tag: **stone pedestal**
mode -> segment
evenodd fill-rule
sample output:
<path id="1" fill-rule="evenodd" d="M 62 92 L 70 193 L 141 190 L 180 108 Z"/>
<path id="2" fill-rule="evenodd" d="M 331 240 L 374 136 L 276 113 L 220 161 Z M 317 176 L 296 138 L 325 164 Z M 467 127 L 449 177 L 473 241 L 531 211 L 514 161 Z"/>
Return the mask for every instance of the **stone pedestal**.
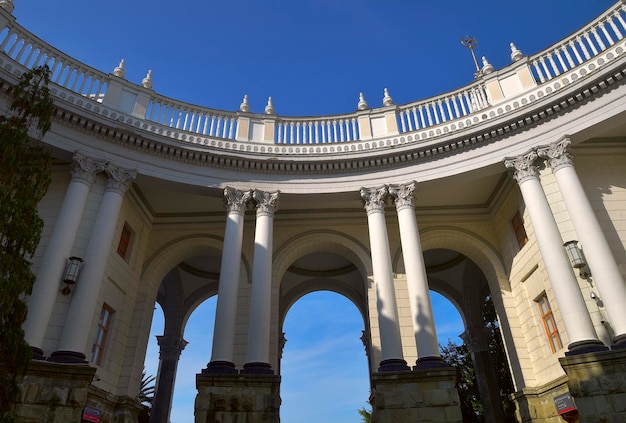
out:
<path id="1" fill-rule="evenodd" d="M 195 403 L 195 423 L 279 423 L 280 395 L 280 376 L 274 375 L 250 374 L 198 374 L 195 379 L 198 392 Z"/>
<path id="2" fill-rule="evenodd" d="M 376 373 L 372 374 L 372 395 L 371 400 L 373 412 L 372 423 L 422 422 L 437 423 L 461 423 L 462 419 L 458 394 L 455 388 L 456 371 L 450 367 L 416 370 L 410 372 Z"/>
<path id="3" fill-rule="evenodd" d="M 590 353 L 564 357 L 559 360 L 568 377 L 568 385 L 570 393 L 574 399 L 579 413 L 580 423 L 589 423 L 593 422 L 614 423 L 626 421 L 626 350 L 621 349 L 610 351 Z"/>
<path id="4" fill-rule="evenodd" d="M 21 397 L 14 410 L 20 418 L 20 422 L 44 422 L 57 423 L 80 422 L 83 409 L 88 402 L 88 389 L 96 371 L 95 367 L 83 365 L 66 365 L 34 360 L 29 365 L 28 371 L 20 383 Z"/>
<path id="5" fill-rule="evenodd" d="M 554 398 L 560 395 L 568 392 L 567 377 L 563 376 L 548 384 L 538 387 L 529 387 L 513 394 L 513 400 L 516 406 L 516 417 L 518 422 L 523 423 L 529 422 L 538 423 L 563 423 L 565 420 L 558 415 L 555 403 Z"/>

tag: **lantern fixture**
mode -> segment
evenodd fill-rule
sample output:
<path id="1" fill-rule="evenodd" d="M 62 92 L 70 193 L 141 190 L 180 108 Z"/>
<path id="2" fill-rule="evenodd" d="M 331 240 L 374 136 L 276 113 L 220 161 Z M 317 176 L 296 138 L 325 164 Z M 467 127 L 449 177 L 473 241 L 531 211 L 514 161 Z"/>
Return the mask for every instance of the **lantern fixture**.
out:
<path id="1" fill-rule="evenodd" d="M 83 259 L 78 257 L 73 256 L 68 258 L 66 263 L 65 272 L 63 278 L 63 282 L 67 285 L 63 288 L 62 293 L 67 296 L 70 292 L 70 285 L 76 284 L 78 278 L 78 274 L 81 267 L 83 263 Z"/>
<path id="2" fill-rule="evenodd" d="M 584 255 L 582 251 L 578 245 L 578 241 L 574 240 L 564 243 L 567 254 L 573 268 L 579 270 L 580 277 L 585 279 L 591 276 Z"/>

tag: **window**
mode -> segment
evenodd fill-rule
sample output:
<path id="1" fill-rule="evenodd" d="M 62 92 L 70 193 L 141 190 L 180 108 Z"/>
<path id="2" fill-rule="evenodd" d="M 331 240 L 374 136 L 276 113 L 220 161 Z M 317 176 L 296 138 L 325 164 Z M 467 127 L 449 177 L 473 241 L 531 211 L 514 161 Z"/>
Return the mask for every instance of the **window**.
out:
<path id="1" fill-rule="evenodd" d="M 113 315 L 115 312 L 108 304 L 104 303 L 100 315 L 96 331 L 96 333 L 91 353 L 91 361 L 97 365 L 101 365 L 103 358 L 110 329 Z"/>
<path id="2" fill-rule="evenodd" d="M 524 227 L 524 223 L 519 211 L 514 215 L 511 222 L 516 236 L 520 250 L 528 241 L 527 235 Z"/>
<path id="3" fill-rule="evenodd" d="M 121 234 L 119 243 L 117 249 L 117 253 L 126 261 L 128 261 L 130 254 L 132 240 L 134 232 L 128 223 L 125 223 Z"/>
<path id="4" fill-rule="evenodd" d="M 545 292 L 537 298 L 536 302 L 537 302 L 544 327 L 552 353 L 554 353 L 562 348 L 562 344 L 559 332 L 549 303 Z"/>

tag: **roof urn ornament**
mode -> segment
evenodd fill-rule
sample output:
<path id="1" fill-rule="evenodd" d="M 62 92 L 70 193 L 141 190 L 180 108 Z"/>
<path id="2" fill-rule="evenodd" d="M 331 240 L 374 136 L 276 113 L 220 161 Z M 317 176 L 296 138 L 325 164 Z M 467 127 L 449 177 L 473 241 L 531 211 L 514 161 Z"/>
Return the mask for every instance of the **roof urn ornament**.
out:
<path id="1" fill-rule="evenodd" d="M 485 56 L 482 56 L 482 63 L 483 65 L 481 71 L 483 75 L 486 75 L 491 73 L 494 71 L 494 67 L 488 62 Z"/>
<path id="2" fill-rule="evenodd" d="M 13 0 L 0 0 L 0 7 L 4 9 L 8 12 L 11 13 L 13 12 L 14 8 Z"/>
<path id="3" fill-rule="evenodd" d="M 358 110 L 365 110 L 369 108 L 368 104 L 364 98 L 364 97 L 363 93 L 360 93 L 359 96 L 359 101 L 357 107 Z"/>
<path id="4" fill-rule="evenodd" d="M 240 111 L 243 112 L 249 112 L 250 109 L 248 101 L 248 97 L 247 94 L 245 94 L 242 102 L 240 105 Z"/>
<path id="5" fill-rule="evenodd" d="M 142 80 L 142 86 L 148 89 L 152 89 L 153 85 L 152 80 L 152 70 L 149 70 L 147 73 L 146 77 Z"/>
<path id="6" fill-rule="evenodd" d="M 120 78 L 124 78 L 126 73 L 125 70 L 125 60 L 123 59 L 122 58 L 118 66 L 114 68 L 113 75 Z"/>
<path id="7" fill-rule="evenodd" d="M 390 96 L 387 88 L 384 88 L 383 106 L 390 106 L 394 104 L 393 101 L 392 97 Z"/>
<path id="8" fill-rule="evenodd" d="M 511 52 L 511 60 L 514 62 L 518 61 L 524 56 L 522 52 L 516 48 L 515 44 L 511 42 L 510 44 Z"/>
<path id="9" fill-rule="evenodd" d="M 266 106 L 265 107 L 265 114 L 275 114 L 275 110 L 273 106 L 272 99 L 271 95 L 269 98 L 268 96 L 268 102 Z"/>

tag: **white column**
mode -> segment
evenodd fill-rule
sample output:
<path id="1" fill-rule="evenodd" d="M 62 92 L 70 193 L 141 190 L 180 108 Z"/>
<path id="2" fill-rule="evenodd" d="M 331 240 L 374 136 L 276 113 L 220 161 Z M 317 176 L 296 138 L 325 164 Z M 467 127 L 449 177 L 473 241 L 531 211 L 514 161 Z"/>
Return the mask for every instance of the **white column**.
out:
<path id="1" fill-rule="evenodd" d="M 426 271 L 415 214 L 413 192 L 416 187 L 416 182 L 390 187 L 389 191 L 395 202 L 398 217 L 404 263 L 415 339 L 418 353 L 417 367 L 422 368 L 447 366 L 440 355 Z"/>
<path id="2" fill-rule="evenodd" d="M 397 306 L 394 287 L 388 237 L 384 212 L 384 201 L 388 194 L 388 187 L 370 189 L 362 188 L 360 192 L 367 213 L 373 274 L 377 298 L 377 306 L 382 358 L 378 372 L 390 371 L 404 371 L 409 369 L 403 356 Z"/>
<path id="3" fill-rule="evenodd" d="M 505 166 L 515 171 L 514 176 L 518 183 L 531 220 L 538 246 L 545 265 L 564 325 L 570 341 L 568 348 L 571 353 L 585 352 L 599 349 L 605 349 L 597 337 L 576 278 L 565 251 L 560 233 L 540 182 L 537 170 L 533 164 L 537 157 L 536 152 L 532 151 L 522 156 L 505 160 Z"/>
<path id="4" fill-rule="evenodd" d="M 572 156 L 566 151 L 570 143 L 570 139 L 565 138 L 546 147 L 538 149 L 538 155 L 546 159 L 551 167 L 575 230 L 578 236 L 594 280 L 616 337 L 615 342 L 622 342 L 626 345 L 626 286 L 614 257 L 604 235 L 603 231 L 589 202 L 572 162 Z"/>
<path id="5" fill-rule="evenodd" d="M 202 373 L 237 373 L 233 360 L 234 354 L 235 327 L 239 286 L 242 243 L 246 202 L 251 198 L 252 191 L 241 191 L 227 186 L 224 191 L 227 210 L 227 217 L 221 263 L 215 324 L 214 331 L 211 361 Z"/>
<path id="6" fill-rule="evenodd" d="M 105 169 L 109 178 L 94 225 L 86 251 L 84 265 L 80 274 L 67 315 L 58 350 L 51 355 L 50 360 L 58 362 L 80 362 L 86 358 L 84 353 L 94 313 L 99 313 L 96 307 L 118 217 L 125 192 L 136 175 L 136 171 L 118 168 L 107 163 Z"/>
<path id="7" fill-rule="evenodd" d="M 52 232 L 40 266 L 37 273 L 37 278 L 31 295 L 28 300 L 28 315 L 23 327 L 25 338 L 33 350 L 35 358 L 43 359 L 43 352 L 41 348 L 58 293 L 65 266 L 66 260 L 70 255 L 82 216 L 90 189 L 96 173 L 104 169 L 104 161 L 97 161 L 77 153 L 73 156 L 74 162 L 72 172 L 72 177 Z"/>
<path id="8" fill-rule="evenodd" d="M 257 204 L 256 209 L 257 213 L 256 220 L 252 286 L 248 334 L 248 353 L 247 362 L 244 366 L 243 373 L 260 373 L 273 374 L 269 360 L 269 344 L 271 309 L 271 279 L 273 228 L 273 217 L 278 205 L 279 190 L 272 193 L 254 190 L 253 197 Z"/>

